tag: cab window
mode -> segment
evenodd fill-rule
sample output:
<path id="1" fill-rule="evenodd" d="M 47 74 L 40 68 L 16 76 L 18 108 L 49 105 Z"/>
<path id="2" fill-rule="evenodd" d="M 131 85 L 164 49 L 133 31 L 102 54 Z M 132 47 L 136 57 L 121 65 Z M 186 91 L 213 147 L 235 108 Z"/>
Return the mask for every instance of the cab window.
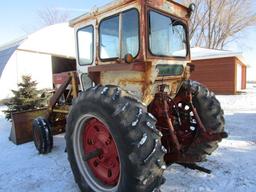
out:
<path id="1" fill-rule="evenodd" d="M 149 14 L 149 47 L 150 51 L 153 55 L 160 56 L 186 57 L 187 53 L 187 48 L 186 30 L 185 26 L 181 21 L 174 19 L 173 18 L 154 11 L 150 11 Z"/>
<path id="2" fill-rule="evenodd" d="M 137 9 L 132 9 L 127 11 L 126 11 L 114 16 L 104 19 L 100 24 L 99 32 L 100 34 L 100 58 L 103 60 L 108 60 L 120 58 L 124 58 L 125 55 L 129 53 L 134 57 L 136 57 L 139 51 L 139 15 Z"/>
<path id="3" fill-rule="evenodd" d="M 93 44 L 94 40 L 93 41 L 94 35 L 94 29 L 92 25 L 89 26 L 81 28 L 77 31 L 77 41 L 78 57 L 78 61 L 79 65 L 89 65 L 93 63 L 94 48 Z"/>

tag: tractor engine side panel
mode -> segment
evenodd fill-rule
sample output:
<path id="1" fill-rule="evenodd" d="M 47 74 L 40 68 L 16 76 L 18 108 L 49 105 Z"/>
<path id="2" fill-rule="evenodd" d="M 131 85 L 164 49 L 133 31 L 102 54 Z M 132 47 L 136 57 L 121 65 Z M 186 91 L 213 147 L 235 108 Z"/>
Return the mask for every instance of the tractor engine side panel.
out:
<path id="1" fill-rule="evenodd" d="M 100 80 L 101 84 L 108 85 L 108 84 L 112 85 L 116 85 L 127 91 L 131 92 L 136 98 L 141 99 L 143 96 L 144 73 L 143 72 L 129 71 L 111 71 L 109 72 L 102 72 L 100 76 Z"/>

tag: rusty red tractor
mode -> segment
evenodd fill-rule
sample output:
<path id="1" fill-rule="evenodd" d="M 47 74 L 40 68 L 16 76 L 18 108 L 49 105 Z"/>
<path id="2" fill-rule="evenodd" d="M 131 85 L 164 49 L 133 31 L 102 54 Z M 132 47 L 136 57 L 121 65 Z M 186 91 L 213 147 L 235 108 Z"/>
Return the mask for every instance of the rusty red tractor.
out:
<path id="1" fill-rule="evenodd" d="M 52 139 L 50 127 L 59 118 L 66 122 L 66 142 L 68 158 L 76 181 L 82 191 L 107 192 L 144 192 L 158 190 L 164 179 L 162 175 L 167 166 L 176 163 L 192 169 L 196 169 L 206 172 L 211 171 L 195 164 L 202 161 L 216 149 L 221 139 L 228 136 L 224 131 L 224 115 L 219 102 L 213 93 L 199 83 L 189 79 L 193 66 L 190 62 L 190 51 L 188 27 L 189 18 L 193 11 L 194 5 L 186 7 L 171 0 L 119 0 L 74 19 L 70 22 L 70 26 L 74 27 L 76 36 L 77 64 L 77 75 L 69 75 L 50 101 L 49 112 L 46 118 L 37 118 L 34 122 L 34 136 L 36 146 L 40 153 L 49 153 L 52 146 Z M 67 99 L 63 102 L 58 101 L 70 82 L 72 82 L 72 90 L 65 94 L 66 98 L 72 96 L 73 101 Z M 60 113 L 67 114 L 67 119 L 60 118 Z"/>

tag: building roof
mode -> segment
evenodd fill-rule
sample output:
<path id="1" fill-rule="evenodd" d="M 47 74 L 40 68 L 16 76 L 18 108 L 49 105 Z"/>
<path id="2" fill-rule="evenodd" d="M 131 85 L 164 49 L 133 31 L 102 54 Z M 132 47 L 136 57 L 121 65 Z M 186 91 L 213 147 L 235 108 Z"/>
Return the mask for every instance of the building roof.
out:
<path id="1" fill-rule="evenodd" d="M 75 58 L 75 47 L 74 28 L 69 27 L 68 23 L 62 23 L 58 24 L 52 25 L 41 29 L 36 32 L 29 35 L 0 46 L 0 77 L 8 61 L 13 54 L 17 50 L 31 52 L 51 55 L 68 58 Z"/>
<path id="2" fill-rule="evenodd" d="M 17 48 L 18 47 L 19 47 L 22 42 L 23 42 L 25 38 L 21 38 L 21 39 L 16 40 L 9 43 L 0 47 L 0 78 L 1 76 L 3 71 L 8 61 Z"/>
<path id="3" fill-rule="evenodd" d="M 52 55 L 70 58 L 75 58 L 75 46 L 74 29 L 70 27 L 69 27 L 68 23 L 59 23 L 61 24 L 57 24 L 46 27 L 28 36 L 26 40 L 22 42 L 22 43 L 18 48 L 18 50 L 21 50 L 35 52 Z"/>
<path id="4" fill-rule="evenodd" d="M 236 57 L 242 62 L 246 65 L 246 62 L 243 56 L 242 52 L 231 51 L 227 50 L 207 49 L 207 48 L 195 47 L 196 48 L 191 48 L 191 59 L 194 60 L 199 60 L 212 59 L 221 58 L 232 57 Z"/>
<path id="5" fill-rule="evenodd" d="M 0 46 L 0 52 L 5 51 L 10 48 L 16 46 L 17 50 L 21 50 L 41 53 L 44 54 L 48 54 L 58 56 L 75 58 L 75 46 L 74 29 L 70 27 L 69 27 L 68 23 L 59 23 L 61 24 L 57 24 L 45 27 L 25 37 L 23 37 L 17 40 L 15 40 L 4 45 Z"/>

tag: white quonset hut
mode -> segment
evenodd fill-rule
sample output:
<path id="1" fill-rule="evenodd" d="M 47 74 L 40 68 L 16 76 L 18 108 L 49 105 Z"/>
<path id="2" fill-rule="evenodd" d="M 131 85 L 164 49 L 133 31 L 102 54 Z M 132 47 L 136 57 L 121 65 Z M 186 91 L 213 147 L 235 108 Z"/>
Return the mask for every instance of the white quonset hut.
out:
<path id="1" fill-rule="evenodd" d="M 67 22 L 46 27 L 28 36 L 12 42 L 0 47 L 0 99 L 4 99 L 11 96 L 11 89 L 17 89 L 17 85 L 21 80 L 22 75 L 31 75 L 33 80 L 38 81 L 38 89 L 48 88 L 52 88 L 53 84 L 52 79 L 53 74 L 67 71 L 76 70 L 75 51 L 75 41 L 73 28 L 69 27 Z"/>

